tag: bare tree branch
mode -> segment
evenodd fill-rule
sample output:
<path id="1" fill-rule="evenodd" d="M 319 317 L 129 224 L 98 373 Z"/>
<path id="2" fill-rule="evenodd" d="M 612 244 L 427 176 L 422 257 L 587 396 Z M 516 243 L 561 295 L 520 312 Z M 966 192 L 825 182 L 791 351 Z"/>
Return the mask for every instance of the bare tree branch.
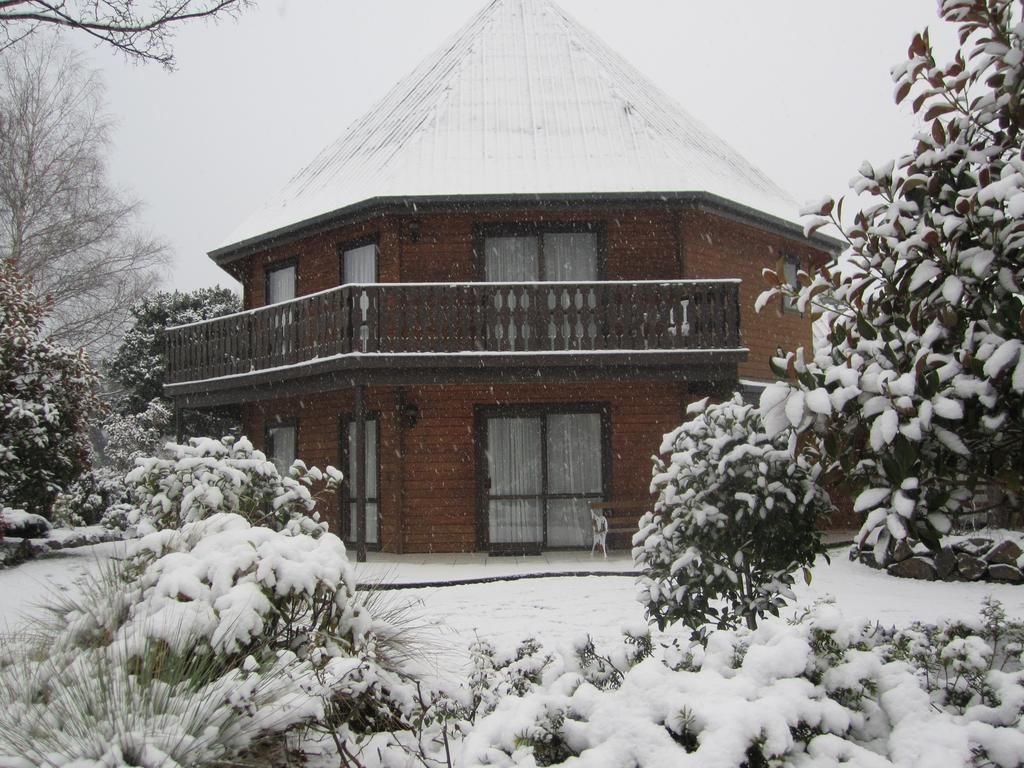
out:
<path id="1" fill-rule="evenodd" d="M 170 42 L 173 28 L 180 23 L 200 19 L 216 19 L 235 15 L 250 4 L 249 0 L 105 0 L 0 0 L 0 30 L 8 39 L 0 44 L 0 52 L 40 28 L 49 27 L 77 30 L 119 50 L 128 57 L 157 62 L 169 68 L 174 67 L 174 57 Z"/>
<path id="2" fill-rule="evenodd" d="M 76 53 L 62 46 L 54 36 L 45 36 L 23 45 L 0 60 L 0 171 L 0 258 L 11 258 L 53 306 L 46 330 L 56 339 L 101 353 L 125 323 L 130 305 L 153 287 L 169 257 L 165 244 L 138 230 L 139 203 L 125 198 L 108 180 L 105 161 L 111 125 L 103 110 L 103 86 L 96 74 L 85 67 Z"/>

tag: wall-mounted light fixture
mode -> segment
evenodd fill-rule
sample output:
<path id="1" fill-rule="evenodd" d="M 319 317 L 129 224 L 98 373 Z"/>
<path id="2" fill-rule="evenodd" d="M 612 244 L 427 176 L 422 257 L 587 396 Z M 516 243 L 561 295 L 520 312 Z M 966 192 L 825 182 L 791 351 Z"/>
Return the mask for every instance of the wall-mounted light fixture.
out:
<path id="1" fill-rule="evenodd" d="M 406 400 L 406 392 L 404 388 L 398 390 L 396 401 L 396 408 L 400 429 L 411 429 L 417 425 L 420 415 L 420 410 L 417 405 Z"/>
<path id="2" fill-rule="evenodd" d="M 421 233 L 421 225 L 419 219 L 412 219 L 408 225 L 408 237 L 411 243 L 416 243 L 419 241 Z"/>

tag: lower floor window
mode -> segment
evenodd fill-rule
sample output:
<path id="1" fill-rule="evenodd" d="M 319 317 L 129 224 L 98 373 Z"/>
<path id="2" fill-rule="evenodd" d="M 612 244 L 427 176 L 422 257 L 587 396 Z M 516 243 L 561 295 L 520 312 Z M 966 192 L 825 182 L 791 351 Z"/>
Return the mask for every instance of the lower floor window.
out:
<path id="1" fill-rule="evenodd" d="M 287 423 L 281 422 L 267 426 L 266 436 L 267 455 L 276 466 L 280 474 L 286 475 L 297 457 L 297 424 L 293 422 Z"/>
<path id="2" fill-rule="evenodd" d="M 345 542 L 354 543 L 357 537 L 357 509 L 358 487 L 356 454 L 356 421 L 346 418 L 343 422 L 342 457 L 342 464 L 345 468 L 341 497 L 341 508 Z M 369 417 L 366 421 L 365 465 L 366 469 L 366 543 L 373 546 L 379 546 L 380 541 L 379 508 L 379 484 L 378 420 L 374 417 Z"/>
<path id="3" fill-rule="evenodd" d="M 485 467 L 482 482 L 488 544 L 491 548 L 581 547 L 591 544 L 591 521 L 589 503 L 604 498 L 606 421 L 601 410 L 572 412 L 519 410 L 487 416 L 483 423 Z"/>

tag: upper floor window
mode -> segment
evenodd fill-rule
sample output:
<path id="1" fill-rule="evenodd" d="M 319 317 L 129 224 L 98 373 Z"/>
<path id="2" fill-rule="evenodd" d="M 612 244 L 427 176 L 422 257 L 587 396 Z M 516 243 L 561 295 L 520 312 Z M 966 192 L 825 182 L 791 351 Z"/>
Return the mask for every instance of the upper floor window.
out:
<path id="1" fill-rule="evenodd" d="M 489 282 L 587 281 L 598 280 L 598 237 L 596 231 L 548 231 L 505 234 L 486 234 L 483 238 L 483 262 L 484 279 Z"/>
<path id="2" fill-rule="evenodd" d="M 343 247 L 340 252 L 341 270 L 341 280 L 342 284 L 374 283 L 378 281 L 377 258 L 377 246 L 375 242 L 349 247 Z"/>
<path id="3" fill-rule="evenodd" d="M 286 265 L 268 267 L 266 275 L 266 304 L 275 304 L 295 298 L 297 286 L 297 265 L 293 262 Z"/>
<path id="4" fill-rule="evenodd" d="M 799 291 L 801 287 L 798 277 L 800 267 L 800 263 L 796 258 L 790 257 L 785 257 L 783 261 L 783 275 L 785 283 L 794 291 Z M 789 310 L 796 311 L 797 307 L 797 300 L 795 296 L 791 295 L 786 295 L 783 299 L 783 303 L 784 309 Z"/>

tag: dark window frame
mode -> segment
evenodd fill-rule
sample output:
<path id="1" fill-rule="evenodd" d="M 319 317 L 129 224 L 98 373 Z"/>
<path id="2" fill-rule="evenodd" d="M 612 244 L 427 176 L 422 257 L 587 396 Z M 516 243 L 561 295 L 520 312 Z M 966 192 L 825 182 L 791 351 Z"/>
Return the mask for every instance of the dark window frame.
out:
<path id="1" fill-rule="evenodd" d="M 505 222 L 479 223 L 474 226 L 473 236 L 474 270 L 478 282 L 488 282 L 486 276 L 486 258 L 485 245 L 487 237 L 521 237 L 532 236 L 538 238 L 538 282 L 546 282 L 544 254 L 543 234 L 592 233 L 596 234 L 597 246 L 596 281 L 607 281 L 607 246 L 606 225 L 605 221 L 589 220 L 576 221 L 526 222 Z"/>
<path id="2" fill-rule="evenodd" d="M 355 413 L 345 413 L 339 416 L 339 451 L 340 465 L 343 469 L 343 478 L 338 490 L 339 517 L 341 526 L 341 539 L 347 545 L 355 545 L 356 532 L 351 529 L 346 504 L 357 504 L 357 499 L 349 493 L 351 487 L 348 477 L 348 441 L 347 437 L 348 425 L 355 422 Z M 380 458 L 381 454 L 381 420 L 379 411 L 366 411 L 366 422 L 374 421 L 377 425 L 377 436 L 374 459 L 377 467 L 377 479 L 376 496 L 367 495 L 366 504 L 377 503 L 377 543 L 367 541 L 366 546 L 369 551 L 380 551 L 382 543 L 381 486 Z"/>
<path id="3" fill-rule="evenodd" d="M 269 300 L 270 296 L 270 279 L 271 273 L 292 267 L 294 267 L 295 273 L 295 298 L 299 297 L 299 277 L 300 269 L 299 267 L 300 257 L 297 255 L 292 257 L 272 262 L 268 264 L 264 267 L 264 289 L 263 306 L 272 306 Z"/>
<path id="4" fill-rule="evenodd" d="M 375 270 L 374 283 L 379 282 L 380 274 L 380 234 L 376 232 L 371 234 L 348 240 L 342 241 L 336 244 L 337 278 L 337 285 L 351 285 L 345 282 L 344 256 L 346 251 L 370 245 L 375 245 Z"/>
<path id="5" fill-rule="evenodd" d="M 276 464 L 274 460 L 272 430 L 284 427 L 293 427 L 295 434 L 295 459 L 299 459 L 300 431 L 300 421 L 298 417 L 294 416 L 280 417 L 282 416 L 275 416 L 265 421 L 264 426 L 264 443 L 265 453 L 268 459 Z"/>
<path id="6" fill-rule="evenodd" d="M 612 494 L 613 485 L 612 470 L 613 421 L 611 403 L 607 401 L 588 402 L 520 403 L 504 405 L 477 405 L 474 409 L 474 443 L 476 486 L 476 544 L 478 550 L 499 554 L 536 553 L 537 548 L 520 544 L 492 544 L 489 540 L 489 516 L 487 503 L 491 498 L 503 499 L 540 498 L 545 502 L 543 506 L 541 551 L 582 550 L 586 547 L 549 547 L 547 540 L 547 500 L 595 497 L 593 501 L 606 501 Z M 549 415 L 596 413 L 600 416 L 600 437 L 602 484 L 600 494 L 548 493 L 547 419 Z M 488 418 L 506 418 L 511 417 L 541 418 L 541 489 L 539 494 L 494 496 L 490 494 L 486 452 L 487 446 L 486 426 Z"/>

